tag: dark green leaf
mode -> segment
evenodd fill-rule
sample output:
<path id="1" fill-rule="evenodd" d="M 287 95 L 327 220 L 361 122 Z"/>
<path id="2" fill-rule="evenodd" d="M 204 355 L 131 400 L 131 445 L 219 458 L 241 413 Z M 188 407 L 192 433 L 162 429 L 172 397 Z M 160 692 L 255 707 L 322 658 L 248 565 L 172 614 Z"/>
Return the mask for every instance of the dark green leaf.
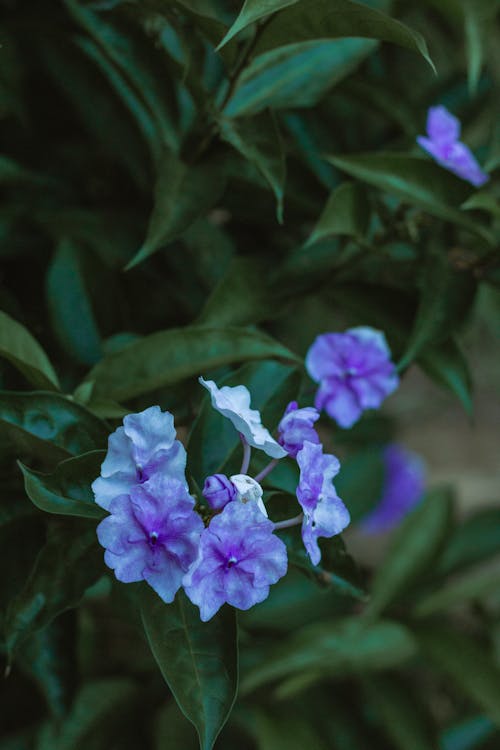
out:
<path id="1" fill-rule="evenodd" d="M 302 0 L 282 12 L 268 23 L 259 38 L 256 47 L 257 54 L 282 45 L 319 39 L 342 37 L 362 37 L 395 43 L 421 54 L 435 72 L 433 63 L 429 55 L 425 40 L 419 33 L 375 8 L 349 0 Z"/>
<path id="2" fill-rule="evenodd" d="M 225 173 L 224 164 L 222 160 L 201 162 L 190 167 L 172 154 L 168 154 L 160 164 L 155 191 L 153 211 L 150 220 L 146 238 L 142 246 L 127 265 L 128 270 L 144 260 L 160 248 L 170 243 L 187 229 L 199 217 L 206 213 L 219 199 L 225 187 Z"/>
<path id="3" fill-rule="evenodd" d="M 439 670 L 443 672 L 462 693 L 477 704 L 496 724 L 500 726 L 500 672 L 493 658 L 484 647 L 480 645 L 469 637 L 447 627 L 427 625 L 416 628 L 414 632 L 420 647 Z"/>
<path id="4" fill-rule="evenodd" d="M 485 716 L 480 715 L 463 720 L 447 729 L 442 735 L 441 740 L 441 744 L 442 750 L 476 750 L 483 747 L 483 741 L 489 738 L 497 732 L 496 726 Z"/>
<path id="5" fill-rule="evenodd" d="M 211 750 L 219 733 L 227 720 L 236 696 L 238 680 L 237 631 L 235 613 L 232 608 L 225 607 L 207 623 L 200 622 L 198 610 L 180 590 L 172 604 L 166 606 L 152 590 L 144 586 L 141 592 L 141 613 L 146 634 L 154 656 L 163 675 L 184 714 L 196 727 L 199 737 L 201 750 Z"/>
<path id="6" fill-rule="evenodd" d="M 297 361 L 297 357 L 267 335 L 248 329 L 231 327 L 217 328 L 198 326 L 191 326 L 154 333 L 103 359 L 89 374 L 88 380 L 95 382 L 94 395 L 111 398 L 120 401 L 145 393 L 162 386 L 172 385 L 188 378 L 205 374 L 211 369 L 236 362 L 269 358 Z"/>
<path id="7" fill-rule="evenodd" d="M 439 384 L 444 386 L 458 397 L 466 412 L 471 415 L 473 411 L 471 377 L 467 361 L 458 345 L 453 339 L 441 343 L 439 347 L 423 352 L 419 359 L 419 363 L 426 373 Z"/>
<path id="8" fill-rule="evenodd" d="M 45 512 L 66 515 L 72 515 L 89 518 L 100 519 L 104 516 L 104 512 L 96 503 L 90 486 L 94 479 L 100 475 L 100 468 L 105 456 L 105 451 L 93 451 L 60 463 L 52 474 L 43 474 L 32 470 L 20 463 L 20 467 L 24 476 L 24 484 L 27 495 L 36 506 Z"/>
<path id="9" fill-rule="evenodd" d="M 359 184 L 347 182 L 342 184 L 332 192 L 312 233 L 307 242 L 308 246 L 325 238 L 337 235 L 344 235 L 356 237 L 362 237 L 367 229 L 370 216 L 370 209 L 365 190 Z"/>
<path id="10" fill-rule="evenodd" d="M 42 392 L 23 393 L 5 392 L 0 391 L 0 442 L 7 454 L 39 458 L 50 461 L 61 461 L 70 456 L 106 446 L 108 431 L 103 422 L 81 406 L 61 395 Z"/>
<path id="11" fill-rule="evenodd" d="M 450 331 L 456 330 L 472 307 L 476 290 L 476 281 L 470 272 L 454 269 L 444 247 L 440 244 L 430 248 L 421 272 L 419 307 L 407 345 L 405 353 L 399 363 L 399 367 L 405 367 L 427 347 L 438 345 L 449 338 Z"/>
<path id="12" fill-rule="evenodd" d="M 493 239 L 485 227 L 470 220 L 460 212 L 459 208 L 472 192 L 471 187 L 465 182 L 439 166 L 423 158 L 404 154 L 388 153 L 371 153 L 356 155 L 327 157 L 329 161 L 343 171 L 376 187 L 393 194 L 405 201 L 422 209 L 437 217 L 464 227 L 477 234 L 490 243 Z"/>
<path id="13" fill-rule="evenodd" d="M 97 736 L 108 746 L 116 739 L 116 726 L 111 738 L 107 723 L 113 721 L 122 726 L 126 718 L 139 698 L 137 686 L 130 680 L 115 678 L 105 678 L 84 684 L 76 697 L 69 713 L 62 724 L 48 725 L 42 733 L 40 742 L 37 746 L 37 750 L 78 750 L 89 747 L 93 748 L 102 747 L 102 744 L 97 745 L 91 740 Z"/>
<path id="14" fill-rule="evenodd" d="M 159 59 L 154 58 L 154 46 L 145 38 L 132 34 L 130 29 L 125 33 L 104 19 L 102 14 L 96 14 L 73 0 L 64 0 L 66 6 L 73 17 L 96 43 L 95 45 L 87 39 L 82 39 L 80 43 L 83 49 L 94 58 L 139 124 L 150 146 L 153 155 L 158 158 L 165 144 L 174 150 L 178 145 L 178 139 L 169 102 L 169 82 L 166 75 L 158 75 Z M 163 74 L 168 70 L 165 66 Z"/>
<path id="15" fill-rule="evenodd" d="M 429 750 L 436 747 L 437 740 L 430 729 L 430 718 L 423 713 L 422 707 L 417 704 L 415 698 L 408 689 L 409 686 L 392 676 L 388 677 L 377 675 L 368 679 L 365 683 L 365 691 L 368 705 L 375 711 L 387 734 L 399 750 Z"/>
<path id="16" fill-rule="evenodd" d="M 439 612 L 446 611 L 458 606 L 462 606 L 472 601 L 480 600 L 490 594 L 498 591 L 500 587 L 500 567 L 497 560 L 496 564 L 481 567 L 467 572 L 458 577 L 454 577 L 450 583 L 441 586 L 435 591 L 418 600 L 413 610 L 416 616 L 425 617 Z"/>
<path id="17" fill-rule="evenodd" d="M 61 241 L 47 272 L 47 297 L 52 319 L 53 327 L 63 348 L 80 363 L 94 365 L 101 358 L 101 338 L 90 299 L 87 284 L 93 280 L 87 278 L 85 266 L 88 259 L 88 253 L 83 252 L 69 241 Z"/>
<path id="18" fill-rule="evenodd" d="M 77 681 L 77 667 L 74 637 L 74 628 L 64 618 L 60 618 L 47 627 L 35 632 L 23 644 L 23 648 L 17 656 L 17 661 L 23 670 L 36 682 L 44 697 L 52 715 L 57 719 L 62 719 L 70 704 Z"/>
<path id="19" fill-rule="evenodd" d="M 456 527 L 448 539 L 442 554 L 437 564 L 437 571 L 445 575 L 468 566 L 482 561 L 500 552 L 500 509 L 493 507 L 479 511 L 465 520 L 462 524 Z"/>
<path id="20" fill-rule="evenodd" d="M 279 222 L 283 224 L 283 207 L 286 172 L 286 165 L 283 145 L 275 117 L 269 111 L 248 120 L 234 121 L 224 118 L 219 121 L 221 138 L 229 143 L 246 159 L 255 166 L 269 184 L 275 195 L 277 204 L 277 217 Z"/>
<path id="21" fill-rule="evenodd" d="M 342 499 L 349 511 L 351 518 L 351 523 L 355 523 L 372 510 L 382 496 L 384 477 L 384 464 L 381 449 L 371 448 L 353 455 L 342 461 L 340 472 L 335 479 L 335 486 L 338 494 Z"/>
<path id="22" fill-rule="evenodd" d="M 326 621 L 305 627 L 297 631 L 283 644 L 272 651 L 262 663 L 252 668 L 242 681 L 241 689 L 242 693 L 247 693 L 271 682 L 293 676 L 313 669 L 317 677 L 336 676 L 385 669 L 399 664 L 410 658 L 415 653 L 415 645 L 412 637 L 408 630 L 400 624 L 389 621 L 381 621 L 371 624 L 359 618 L 347 618 L 330 621 Z"/>
<path id="23" fill-rule="evenodd" d="M 227 272 L 208 298 L 202 311 L 196 322 L 207 326 L 242 325 L 252 325 L 274 317 L 280 312 L 280 306 L 271 290 L 266 282 L 266 276 L 270 271 L 269 261 L 247 256 L 235 258 L 228 268 Z"/>
<path id="24" fill-rule="evenodd" d="M 224 109 L 224 114 L 228 117 L 246 116 L 260 112 L 268 107 L 275 108 L 310 107 L 317 103 L 332 86 L 353 71 L 369 53 L 375 49 L 376 43 L 370 40 L 354 39 L 341 39 L 332 41 L 312 41 L 288 45 L 257 56 L 242 73 L 234 93 Z"/>
<path id="25" fill-rule="evenodd" d="M 372 598 L 369 604 L 370 615 L 378 615 L 394 602 L 400 595 L 406 593 L 422 574 L 427 573 L 440 551 L 450 527 L 452 510 L 452 496 L 448 490 L 429 492 L 421 503 L 410 513 L 396 532 L 386 556 L 376 572 L 372 589 Z"/>
<path id="26" fill-rule="evenodd" d="M 5 638 L 8 651 L 11 655 L 29 635 L 47 625 L 59 614 L 78 605 L 87 588 L 95 582 L 103 572 L 104 567 L 102 550 L 98 545 L 94 525 L 65 520 L 50 527 L 47 542 L 39 554 L 32 571 L 22 590 L 10 603 L 5 620 Z"/>
<path id="27" fill-rule="evenodd" d="M 4 357 L 9 361 L 36 387 L 52 390 L 59 390 L 60 388 L 57 376 L 45 352 L 26 328 L 5 313 L 0 310 L 0 356 Z"/>
<path id="28" fill-rule="evenodd" d="M 230 461 L 234 464 L 234 474 L 238 469 L 238 452 L 241 448 L 241 442 L 238 434 L 230 421 L 214 410 L 207 395 L 191 431 L 188 444 L 188 469 L 200 486 L 208 475 L 226 470 Z M 252 408 L 260 410 L 264 426 L 271 430 L 277 425 L 288 403 L 297 396 L 300 380 L 300 376 L 296 368 L 275 362 L 248 363 L 222 381 L 217 385 L 243 385 L 247 387 L 252 397 Z"/>
<path id="29" fill-rule="evenodd" d="M 340 596 L 355 599 L 366 603 L 367 597 L 366 593 L 359 585 L 359 576 L 353 560 L 347 553 L 342 539 L 339 535 L 331 539 L 321 541 L 322 557 L 321 564 L 313 565 L 305 549 L 301 536 L 297 531 L 280 532 L 280 536 L 286 544 L 289 564 L 295 567 L 317 583 L 324 587 L 329 587 Z"/>
<path id="30" fill-rule="evenodd" d="M 237 34 L 245 28 L 268 15 L 297 2 L 299 0 L 245 0 L 245 1 L 238 16 L 220 43 L 218 49 L 222 48 L 226 44 Z"/>
<path id="31" fill-rule="evenodd" d="M 245 711 L 245 725 L 257 743 L 258 750 L 302 750 L 307 747 L 316 750 L 327 750 L 328 746 L 322 739 L 320 735 L 321 729 L 316 722 L 311 720 L 311 716 L 307 711 L 307 706 L 291 705 L 275 705 L 271 707 L 261 708 L 253 706 Z"/>

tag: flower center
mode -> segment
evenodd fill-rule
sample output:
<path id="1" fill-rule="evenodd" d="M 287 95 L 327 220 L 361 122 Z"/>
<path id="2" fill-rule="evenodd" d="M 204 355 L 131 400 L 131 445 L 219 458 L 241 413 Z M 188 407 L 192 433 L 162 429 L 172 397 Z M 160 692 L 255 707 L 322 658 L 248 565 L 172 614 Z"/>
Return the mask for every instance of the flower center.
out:
<path id="1" fill-rule="evenodd" d="M 232 556 L 227 560 L 226 565 L 226 569 L 230 569 L 231 568 L 238 562 L 236 557 Z"/>
<path id="2" fill-rule="evenodd" d="M 141 484 L 148 480 L 148 476 L 145 470 L 142 466 L 137 466 L 136 469 L 136 478 L 138 483 Z"/>
<path id="3" fill-rule="evenodd" d="M 154 547 L 157 543 L 159 534 L 155 531 L 151 531 L 153 532 L 150 532 L 149 537 L 150 545 Z"/>

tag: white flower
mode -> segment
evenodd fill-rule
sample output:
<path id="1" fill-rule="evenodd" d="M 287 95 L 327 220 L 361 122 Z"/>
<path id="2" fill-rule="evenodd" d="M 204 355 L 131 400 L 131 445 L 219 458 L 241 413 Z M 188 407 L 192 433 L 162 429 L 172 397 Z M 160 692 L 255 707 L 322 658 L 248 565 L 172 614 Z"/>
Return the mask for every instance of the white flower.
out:
<path id="1" fill-rule="evenodd" d="M 228 418 L 250 446 L 263 450 L 269 456 L 273 458 L 281 458 L 287 455 L 286 451 L 274 440 L 269 432 L 261 423 L 261 417 L 259 412 L 250 408 L 250 394 L 247 388 L 242 385 L 233 387 L 225 386 L 219 389 L 214 381 L 207 381 L 201 376 L 198 381 L 210 392 L 212 405 L 219 413 Z"/>
<path id="2" fill-rule="evenodd" d="M 230 477 L 230 480 L 236 488 L 238 494 L 235 499 L 244 503 L 256 501 L 258 507 L 265 516 L 268 516 L 267 511 L 262 499 L 263 495 L 263 490 L 260 484 L 253 478 L 245 474 L 238 474 Z"/>

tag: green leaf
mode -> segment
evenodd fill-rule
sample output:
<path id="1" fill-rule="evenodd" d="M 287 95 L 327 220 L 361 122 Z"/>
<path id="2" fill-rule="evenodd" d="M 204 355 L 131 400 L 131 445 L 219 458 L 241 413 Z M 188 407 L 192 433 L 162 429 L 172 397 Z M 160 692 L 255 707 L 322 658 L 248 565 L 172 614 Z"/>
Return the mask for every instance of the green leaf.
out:
<path id="1" fill-rule="evenodd" d="M 206 396 L 198 416 L 192 428 L 188 443 L 188 469 L 200 487 L 208 475 L 228 469 L 228 464 L 234 467 L 236 473 L 238 469 L 239 453 L 241 449 L 241 441 L 237 432 L 231 422 L 213 409 L 210 398 Z M 296 368 L 272 361 L 258 363 L 248 363 L 221 381 L 217 385 L 245 385 L 251 393 L 252 407 L 260 411 L 264 425 L 271 430 L 277 425 L 288 403 L 296 397 L 299 389 L 300 376 Z"/>
<path id="2" fill-rule="evenodd" d="M 254 737 L 257 743 L 258 750 L 302 750 L 307 747 L 316 750 L 328 750 L 328 746 L 321 736 L 321 727 L 312 718 L 307 706 L 296 705 L 288 703 L 284 705 L 273 703 L 272 706 L 259 707 L 255 706 L 246 707 L 243 719 L 248 732 Z"/>
<path id="3" fill-rule="evenodd" d="M 267 319 L 273 319 L 282 309 L 265 280 L 270 271 L 269 261 L 257 257 L 237 256 L 231 263 L 224 276 L 208 298 L 196 323 L 208 326 L 221 326 L 230 325 L 234 326 L 253 325 Z"/>
<path id="4" fill-rule="evenodd" d="M 268 15 L 297 2 L 299 0 L 245 0 L 238 16 L 216 49 L 220 50 L 226 44 L 236 35 L 245 28 Z"/>
<path id="5" fill-rule="evenodd" d="M 422 707 L 416 704 L 415 696 L 409 692 L 409 686 L 394 676 L 388 677 L 380 675 L 375 675 L 366 680 L 364 686 L 368 707 L 375 712 L 376 716 L 381 722 L 388 736 L 400 750 L 429 750 L 436 747 L 437 740 L 430 728 L 430 719 L 422 712 Z"/>
<path id="6" fill-rule="evenodd" d="M 330 88 L 349 74 L 376 48 L 376 42 L 359 39 L 340 39 L 332 41 L 312 41 L 284 46 L 258 56 L 243 70 L 236 87 L 223 112 L 226 117 L 237 117 L 246 116 L 260 112 L 268 107 L 275 109 L 297 107 L 310 107 L 317 103 Z"/>
<path id="7" fill-rule="evenodd" d="M 225 170 L 223 160 L 202 161 L 190 166 L 179 160 L 175 155 L 168 153 L 160 164 L 155 188 L 154 205 L 145 240 L 142 246 L 125 268 L 130 269 L 147 258 L 157 250 L 173 241 L 193 224 L 195 220 L 207 212 L 221 196 L 225 186 Z"/>
<path id="8" fill-rule="evenodd" d="M 320 565 L 313 565 L 306 551 L 300 534 L 296 528 L 294 531 L 280 532 L 280 537 L 285 542 L 287 549 L 289 564 L 306 574 L 309 578 L 323 587 L 329 587 L 337 594 L 342 597 L 348 597 L 363 602 L 367 602 L 367 594 L 359 585 L 359 576 L 353 560 L 347 553 L 342 539 L 339 535 L 331 539 L 323 540 L 321 544 L 322 550 L 322 560 Z"/>
<path id="9" fill-rule="evenodd" d="M 21 591 L 10 603 L 5 620 L 5 641 L 8 652 L 12 655 L 25 639 L 32 633 L 46 626 L 59 614 L 78 605 L 87 588 L 99 578 L 103 571 L 102 549 L 98 545 L 94 526 L 66 520 L 55 522 L 49 529 L 47 541 L 39 554 L 29 577 Z"/>
<path id="10" fill-rule="evenodd" d="M 370 206 L 364 189 L 358 183 L 344 182 L 331 193 L 318 221 L 307 241 L 307 245 L 311 245 L 323 239 L 338 235 L 345 235 L 359 238 L 365 235 L 368 226 L 370 215 Z"/>
<path id="11" fill-rule="evenodd" d="M 258 54 L 285 44 L 303 42 L 311 40 L 344 37 L 362 37 L 395 43 L 421 54 L 435 72 L 435 68 L 428 51 L 424 38 L 417 32 L 375 8 L 349 0 L 302 0 L 282 12 L 268 23 L 259 36 L 255 49 Z"/>
<path id="12" fill-rule="evenodd" d="M 442 585 L 435 591 L 421 598 L 414 606 L 413 613 L 419 617 L 426 617 L 439 612 L 447 611 L 457 606 L 462 606 L 471 601 L 479 600 L 492 593 L 497 592 L 500 587 L 500 567 L 497 560 L 495 565 L 481 567 L 468 572 L 454 579 L 446 585 Z"/>
<path id="13" fill-rule="evenodd" d="M 74 19 L 89 35 L 90 39 L 83 38 L 79 40 L 80 45 L 97 63 L 142 129 L 154 157 L 158 159 L 165 144 L 174 150 L 178 145 L 178 137 L 169 101 L 169 79 L 164 75 L 159 74 L 160 58 L 155 56 L 155 48 L 145 36 L 134 34 L 129 26 L 126 32 L 104 20 L 103 14 L 96 14 L 73 0 L 64 0 L 66 7 Z"/>
<path id="14" fill-rule="evenodd" d="M 270 112 L 265 112 L 258 116 L 237 122 L 224 118 L 219 119 L 220 134 L 223 140 L 230 144 L 246 159 L 255 166 L 269 184 L 275 195 L 277 204 L 277 216 L 279 223 L 283 224 L 283 211 L 284 191 L 286 175 L 286 166 L 284 150 L 276 119 Z"/>
<path id="15" fill-rule="evenodd" d="M 406 593 L 421 576 L 427 572 L 439 553 L 449 531 L 452 511 L 452 495 L 446 490 L 429 492 L 421 503 L 410 513 L 396 532 L 385 558 L 375 574 L 372 589 L 372 597 L 368 607 L 369 613 L 374 617 L 387 609 L 400 595 Z"/>
<path id="16" fill-rule="evenodd" d="M 105 456 L 105 451 L 92 451 L 79 456 L 61 462 L 52 474 L 44 474 L 31 470 L 19 462 L 24 478 L 25 491 L 35 506 L 48 513 L 79 516 L 87 518 L 102 519 L 105 513 L 96 503 L 90 486 L 94 479 L 100 475 L 100 468 Z"/>
<path id="17" fill-rule="evenodd" d="M 396 666 L 409 659 L 415 653 L 415 645 L 409 630 L 397 623 L 383 620 L 371 623 L 358 617 L 323 621 L 307 626 L 297 631 L 282 644 L 274 647 L 272 652 L 256 666 L 252 668 L 242 680 L 241 693 L 246 694 L 271 682 L 282 680 L 309 670 L 314 670 L 317 677 L 340 676 L 376 671 Z"/>
<path id="18" fill-rule="evenodd" d="M 368 448 L 347 458 L 342 462 L 340 471 L 335 480 L 335 486 L 338 494 L 342 499 L 349 511 L 352 524 L 357 522 L 370 512 L 382 496 L 382 492 L 385 472 L 383 458 L 381 450 L 376 448 Z"/>
<path id="19" fill-rule="evenodd" d="M 494 735 L 497 731 L 496 727 L 486 716 L 480 715 L 465 719 L 445 730 L 442 735 L 441 740 L 441 744 L 442 750 L 476 750 L 483 746 L 483 742 Z"/>
<path id="20" fill-rule="evenodd" d="M 492 507 L 479 511 L 465 520 L 462 524 L 456 527 L 448 539 L 442 554 L 437 564 L 437 571 L 444 576 L 468 566 L 482 561 L 500 552 L 500 509 Z"/>
<path id="21" fill-rule="evenodd" d="M 121 727 L 139 699 L 137 685 L 130 680 L 114 678 L 105 678 L 89 682 L 83 685 L 76 697 L 69 713 L 61 723 L 46 726 L 36 750 L 75 750 L 86 747 L 103 747 L 101 743 L 110 744 L 116 737 L 116 729 L 109 737 L 108 722 L 114 721 Z M 93 741 L 96 736 L 100 741 L 97 746 Z"/>
<path id="22" fill-rule="evenodd" d="M 57 376 L 45 352 L 26 328 L 5 313 L 0 310 L 0 356 L 4 357 L 13 365 L 36 387 L 52 390 L 59 390 L 60 388 Z"/>
<path id="23" fill-rule="evenodd" d="M 379 152 L 356 155 L 328 157 L 328 161 L 341 170 L 382 190 L 395 195 L 405 201 L 437 217 L 464 227 L 491 243 L 493 239 L 486 228 L 462 215 L 459 208 L 473 191 L 469 185 L 443 168 L 423 158 L 399 153 Z"/>
<path id="24" fill-rule="evenodd" d="M 16 661 L 21 668 L 39 687 L 53 717 L 59 720 L 63 718 L 69 707 L 77 680 L 77 665 L 75 644 L 71 627 L 63 618 L 54 622 L 49 626 L 33 633 L 29 639 L 24 642 L 22 650 L 18 653 Z"/>
<path id="25" fill-rule="evenodd" d="M 419 359 L 419 363 L 426 373 L 439 384 L 445 387 L 457 396 L 465 410 L 470 416 L 473 412 L 471 376 L 467 362 L 459 346 L 452 338 L 447 341 L 442 342 L 440 346 L 422 353 Z"/>
<path id="26" fill-rule="evenodd" d="M 498 0 L 462 0 L 462 4 L 464 16 L 464 29 L 467 64 L 467 72 L 469 91 L 471 95 L 476 94 L 487 48 L 489 32 L 494 24 L 499 5 Z"/>
<path id="27" fill-rule="evenodd" d="M 225 607 L 207 623 L 200 622 L 198 609 L 187 598 L 182 591 L 178 592 L 174 603 L 166 605 L 149 587 L 143 586 L 140 597 L 142 621 L 151 649 L 161 671 L 179 706 L 188 719 L 195 725 L 199 736 L 201 750 L 211 750 L 230 713 L 236 696 L 238 679 L 237 626 L 233 608 Z"/>
<path id="28" fill-rule="evenodd" d="M 419 307 L 407 345 L 405 353 L 399 363 L 399 368 L 405 367 L 426 348 L 431 345 L 436 346 L 447 340 L 451 331 L 456 330 L 470 311 L 474 301 L 477 283 L 471 272 L 454 269 L 444 247 L 439 245 L 430 248 L 421 270 Z"/>
<path id="29" fill-rule="evenodd" d="M 443 672 L 461 692 L 480 707 L 496 724 L 500 726 L 500 671 L 496 665 L 494 659 L 483 646 L 471 639 L 470 635 L 465 635 L 446 627 L 428 625 L 416 627 L 414 632 L 421 649 L 439 671 Z"/>
<path id="30" fill-rule="evenodd" d="M 270 358 L 297 361 L 297 356 L 265 334 L 245 328 L 227 327 L 216 328 L 200 326 L 192 326 L 184 328 L 164 330 L 150 335 L 103 359 L 88 375 L 88 380 L 95 381 L 93 395 L 115 399 L 119 401 L 137 396 L 163 386 L 172 385 L 188 378 L 205 374 L 212 369 L 237 362 Z"/>
<path id="31" fill-rule="evenodd" d="M 0 391 L 0 444 L 8 455 L 27 456 L 54 462 L 62 461 L 72 454 L 75 455 L 98 448 L 103 448 L 107 445 L 108 430 L 102 421 L 78 404 L 60 395 L 42 392 L 19 393 Z"/>
<path id="32" fill-rule="evenodd" d="M 70 241 L 63 240 L 59 245 L 48 268 L 46 281 L 47 297 L 53 328 L 63 348 L 80 363 L 93 366 L 101 357 L 102 351 L 100 334 L 89 294 L 88 286 L 95 280 L 88 273 L 89 253 L 80 249 Z"/>

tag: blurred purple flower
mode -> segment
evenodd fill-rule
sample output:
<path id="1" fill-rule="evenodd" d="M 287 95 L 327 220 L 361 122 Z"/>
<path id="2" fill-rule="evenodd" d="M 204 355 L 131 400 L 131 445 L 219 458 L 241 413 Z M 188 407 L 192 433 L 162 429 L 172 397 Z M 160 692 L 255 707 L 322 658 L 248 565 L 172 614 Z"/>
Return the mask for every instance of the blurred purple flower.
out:
<path id="1" fill-rule="evenodd" d="M 278 441 L 291 456 L 295 458 L 297 454 L 302 448 L 305 441 L 317 444 L 321 441 L 313 425 L 319 418 L 319 412 L 313 407 L 298 408 L 297 402 L 293 401 L 288 404 L 285 413 L 278 426 L 278 430 L 280 434 Z"/>
<path id="2" fill-rule="evenodd" d="M 324 409 L 342 428 L 349 428 L 358 420 L 365 409 L 378 408 L 387 396 L 397 388 L 399 381 L 384 334 L 370 327 L 356 327 L 348 330 L 344 333 L 328 333 L 318 336 L 308 351 L 306 358 L 306 367 L 312 379 L 320 384 L 315 400 L 316 409 Z"/>
<path id="3" fill-rule="evenodd" d="M 468 147 L 459 140 L 461 127 L 459 120 L 455 117 L 443 106 L 438 106 L 429 108 L 426 128 L 428 137 L 422 136 L 417 137 L 418 144 L 425 150 L 442 166 L 478 188 L 489 180 L 489 176 L 483 172 L 474 156 Z"/>
<path id="4" fill-rule="evenodd" d="M 391 444 L 384 449 L 383 456 L 385 474 L 381 498 L 376 506 L 361 522 L 360 526 L 366 533 L 375 533 L 388 530 L 399 524 L 405 516 L 421 499 L 425 490 L 426 478 L 425 466 L 421 458 L 416 454 L 407 450 L 396 444 Z"/>
<path id="5" fill-rule="evenodd" d="M 127 583 L 145 580 L 166 603 L 172 602 L 185 574 L 197 556 L 200 536 L 204 526 L 200 517 L 194 510 L 194 501 L 187 491 L 184 481 L 156 474 L 144 484 L 131 486 L 126 494 L 114 498 L 110 506 L 110 514 L 97 527 L 98 540 L 105 549 L 105 563 L 114 570 L 117 580 Z"/>
<path id="6" fill-rule="evenodd" d="M 208 621 L 225 602 L 239 609 L 246 610 L 267 598 L 270 586 L 286 574 L 287 566 L 286 546 L 273 532 L 274 525 L 259 510 L 256 503 L 230 502 L 220 514 L 214 517 L 201 536 L 198 558 L 184 578 L 183 584 L 187 594 L 193 603 L 199 606 L 201 621 Z"/>
<path id="7" fill-rule="evenodd" d="M 204 484 L 202 492 L 203 496 L 207 501 L 209 506 L 214 510 L 222 510 L 226 505 L 237 497 L 237 490 L 235 486 L 227 476 L 223 474 L 215 474 L 206 478 Z"/>
<path id="8" fill-rule="evenodd" d="M 250 408 L 250 394 L 247 388 L 242 385 L 232 387 L 224 386 L 219 389 L 214 381 L 207 381 L 200 377 L 199 381 L 210 393 L 213 408 L 230 420 L 236 429 L 244 438 L 249 445 L 264 451 L 268 455 L 273 458 L 283 458 L 287 452 L 274 440 L 269 432 L 261 423 L 261 416 L 259 412 Z"/>
<path id="9" fill-rule="evenodd" d="M 331 537 L 340 533 L 350 522 L 349 512 L 342 501 L 337 495 L 332 482 L 333 477 L 339 472 L 340 464 L 337 458 L 333 455 L 323 454 L 323 446 L 305 441 L 303 448 L 298 454 L 297 459 L 300 469 L 300 479 L 296 494 L 304 513 L 304 518 L 302 526 L 302 538 L 307 551 L 312 562 L 316 565 L 320 562 L 321 554 L 318 544 L 318 537 Z"/>
<path id="10" fill-rule="evenodd" d="M 161 472 L 181 482 L 187 487 L 185 480 L 186 452 L 181 443 L 177 440 L 172 415 L 168 412 L 162 412 L 159 406 L 152 406 L 137 414 L 130 414 L 124 417 L 123 425 L 110 435 L 108 441 L 108 451 L 101 468 L 101 476 L 94 481 L 92 485 L 96 503 L 108 511 L 114 498 L 128 494 L 132 488 L 145 482 L 156 473 Z"/>

